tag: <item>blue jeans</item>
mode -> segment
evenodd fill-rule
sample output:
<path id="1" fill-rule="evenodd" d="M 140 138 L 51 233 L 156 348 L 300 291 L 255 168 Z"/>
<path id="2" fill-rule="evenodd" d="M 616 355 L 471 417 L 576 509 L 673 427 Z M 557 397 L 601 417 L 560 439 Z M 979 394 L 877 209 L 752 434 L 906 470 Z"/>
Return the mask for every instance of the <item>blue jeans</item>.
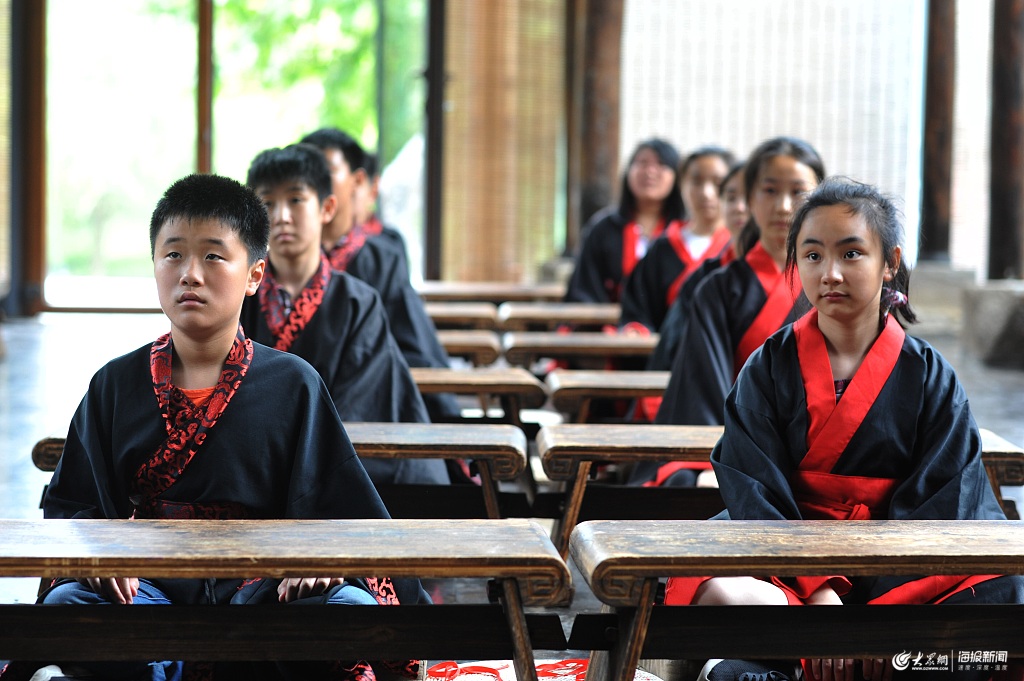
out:
<path id="1" fill-rule="evenodd" d="M 178 660 L 145 663 L 125 662 L 88 663 L 77 665 L 87 669 L 97 676 L 116 680 L 147 681 L 181 681 L 184 664 Z M 109 600 L 74 580 L 55 587 L 45 594 L 42 603 L 49 605 L 110 605 Z M 325 603 L 332 605 L 377 605 L 376 599 L 369 593 L 347 582 L 339 588 L 335 588 Z M 133 605 L 171 605 L 169 598 L 151 582 L 140 579 L 138 592 L 133 601 Z M 322 603 L 322 597 L 296 600 L 289 604 Z"/>

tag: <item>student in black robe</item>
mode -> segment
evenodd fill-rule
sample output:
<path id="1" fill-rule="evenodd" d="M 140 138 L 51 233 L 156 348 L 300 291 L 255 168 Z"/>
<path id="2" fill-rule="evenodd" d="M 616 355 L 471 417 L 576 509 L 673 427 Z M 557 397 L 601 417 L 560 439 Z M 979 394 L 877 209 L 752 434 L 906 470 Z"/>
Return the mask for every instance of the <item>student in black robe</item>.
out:
<path id="1" fill-rule="evenodd" d="M 759 230 L 759 240 L 742 258 L 708 275 L 694 290 L 691 306 L 671 370 L 671 377 L 654 422 L 661 424 L 702 425 L 721 424 L 725 398 L 746 358 L 771 334 L 806 311 L 806 300 L 801 300 L 799 283 L 784 275 L 786 241 L 790 222 L 803 197 L 825 177 L 824 163 L 810 144 L 796 138 L 780 137 L 763 142 L 750 156 L 744 170 L 747 200 L 752 220 Z M 696 472 L 709 465 L 675 462 L 665 465 L 640 463 L 631 474 L 630 484 L 676 485 L 685 486 L 695 484 Z"/>
<path id="2" fill-rule="evenodd" d="M 246 182 L 266 204 L 271 224 L 268 267 L 258 292 L 243 303 L 241 322 L 251 339 L 297 355 L 311 363 L 325 381 L 343 422 L 429 422 L 429 416 L 407 364 L 390 332 L 386 314 L 377 293 L 365 283 L 345 273 L 333 271 L 320 247 L 322 226 L 332 218 L 335 205 L 329 171 L 322 153 L 311 145 L 301 144 L 261 152 L 250 165 Z M 365 459 L 363 464 L 375 484 L 446 484 L 450 481 L 443 459 Z"/>
<path id="3" fill-rule="evenodd" d="M 680 187 L 685 211 L 683 220 L 671 222 L 660 238 L 652 243 L 646 254 L 627 277 L 623 286 L 619 326 L 623 332 L 648 335 L 659 330 L 669 309 L 685 283 L 707 259 L 721 256 L 730 243 L 730 235 L 725 225 L 719 197 L 719 188 L 734 161 L 732 153 L 721 147 L 708 146 L 699 148 L 687 156 L 679 169 Z"/>
<path id="4" fill-rule="evenodd" d="M 370 238 L 366 232 L 354 225 L 353 203 L 356 169 L 363 167 L 365 151 L 351 137 L 337 129 L 324 128 L 305 136 L 302 141 L 318 147 L 326 158 L 331 174 L 333 191 L 338 203 L 334 218 L 324 227 L 322 243 L 332 267 L 336 270 L 346 272 L 370 285 L 378 292 L 386 310 L 392 334 L 410 367 L 432 367 L 445 368 L 450 366 L 450 359 L 437 337 L 437 331 L 420 297 L 411 285 L 404 254 L 397 249 L 392 241 L 382 238 Z M 459 418 L 461 411 L 453 394 L 428 394 L 423 397 L 432 421 L 451 421 Z"/>
<path id="5" fill-rule="evenodd" d="M 634 151 L 623 175 L 618 209 L 609 208 L 595 214 L 583 229 L 581 249 L 564 298 L 566 302 L 612 303 L 620 300 L 623 282 L 646 252 L 648 245 L 662 233 L 669 223 L 682 218 L 683 204 L 678 184 L 679 153 L 673 146 L 664 140 L 653 138 L 640 143 Z"/>
<path id="6" fill-rule="evenodd" d="M 831 178 L 818 187 L 794 218 L 788 249 L 789 268 L 796 270 L 813 311 L 770 337 L 745 365 L 726 401 L 725 433 L 711 456 L 726 505 L 725 519 L 947 519 L 1006 520 L 982 463 L 980 435 L 966 395 L 949 363 L 926 342 L 906 335 L 896 315 L 912 323 L 917 318 L 907 304 L 910 271 L 901 261 L 903 232 L 895 205 L 872 186 Z M 1024 576 L 943 575 L 926 577 L 887 576 L 875 577 L 814 576 L 783 580 L 773 577 L 685 578 L 668 581 L 667 604 L 793 604 L 1024 603 Z M 846 679 L 854 660 L 804 660 L 808 679 Z M 861 663 L 866 678 L 881 679 L 887 660 L 868 660 Z M 988 678 L 990 672 L 962 673 L 957 678 Z"/>
<path id="7" fill-rule="evenodd" d="M 399 230 L 382 222 L 378 212 L 379 186 L 380 179 L 377 155 L 367 152 L 363 156 L 363 166 L 354 170 L 353 223 L 363 231 L 369 239 L 379 238 L 392 244 L 402 256 L 403 264 L 409 269 L 408 251 L 404 238 Z"/>
<path id="8" fill-rule="evenodd" d="M 379 518 L 384 523 L 389 516 L 351 445 L 322 379 L 305 361 L 246 339 L 238 320 L 243 298 L 255 293 L 263 278 L 269 229 L 266 210 L 254 192 L 232 180 L 212 175 L 192 175 L 173 184 L 158 203 L 151 220 L 150 233 L 160 305 L 171 322 L 171 331 L 153 343 L 108 363 L 95 376 L 70 425 L 63 454 L 43 500 L 46 518 L 169 518 L 202 520 L 212 518 Z M 360 603 L 429 602 L 417 580 L 355 580 L 318 576 L 305 579 L 146 580 L 126 577 L 60 580 L 39 599 L 44 603 L 268 603 Z M 252 669 L 218 668 L 225 678 L 359 678 L 372 672 L 365 663 L 344 663 L 333 672 L 325 665 L 263 664 Z M 144 678 L 181 669 L 178 662 L 155 665 L 124 663 L 94 666 L 101 677 Z"/>

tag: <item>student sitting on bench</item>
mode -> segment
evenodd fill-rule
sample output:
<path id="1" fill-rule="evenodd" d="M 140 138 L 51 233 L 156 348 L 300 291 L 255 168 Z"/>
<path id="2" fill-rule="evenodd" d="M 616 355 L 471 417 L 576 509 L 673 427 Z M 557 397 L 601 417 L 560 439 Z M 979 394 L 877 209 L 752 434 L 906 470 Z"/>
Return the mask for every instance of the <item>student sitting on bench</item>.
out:
<path id="1" fill-rule="evenodd" d="M 812 193 L 793 219 L 787 246 L 787 271 L 798 276 L 813 311 L 771 336 L 743 367 L 725 405 L 725 433 L 711 455 L 726 507 L 725 516 L 734 519 L 1006 519 L 987 478 L 981 457 L 981 438 L 966 395 L 950 365 L 926 342 L 906 334 L 896 315 L 911 323 L 917 319 L 908 304 L 909 270 L 901 261 L 902 228 L 895 206 L 873 187 L 842 179 L 829 179 Z M 947 603 L 1024 603 L 1024 577 L 991 575 L 917 577 L 892 576 L 855 578 L 821 576 L 790 579 L 743 577 L 670 579 L 665 601 L 671 604 L 746 604 L 807 605 Z M 806 678 L 842 681 L 853 678 L 854 664 L 867 679 L 886 679 L 893 671 L 886 660 L 804 660 Z M 785 678 L 779 671 L 731 660 L 704 668 L 706 679 L 732 681 L 745 673 L 776 681 Z M 957 680 L 988 677 L 961 672 Z"/>
<path id="2" fill-rule="evenodd" d="M 354 451 L 322 379 L 310 365 L 298 357 L 268 348 L 247 338 L 238 320 L 243 299 L 256 293 L 264 277 L 270 223 L 262 199 L 234 180 L 213 175 L 192 175 L 173 183 L 158 203 L 150 222 L 150 238 L 160 305 L 170 322 L 171 331 L 150 344 L 112 361 L 97 372 L 70 425 L 64 451 L 43 501 L 45 518 L 169 519 L 300 518 L 389 518 L 387 512 Z M 364 604 L 429 601 L 417 580 L 349 580 L 343 575 L 312 575 L 308 578 L 264 579 L 151 580 L 143 578 L 59 580 L 40 598 L 46 604 L 152 604 L 323 603 Z M 267 665 L 247 670 L 216 668 L 223 678 L 325 678 L 364 679 L 373 672 L 363 663 Z M 180 673 L 180 663 L 91 665 L 93 673 L 104 678 L 161 679 Z"/>
<path id="3" fill-rule="evenodd" d="M 250 338 L 307 360 L 323 378 L 343 421 L 430 423 L 427 410 L 405 360 L 390 331 L 386 313 L 375 289 L 345 272 L 334 271 L 321 248 L 321 228 L 333 218 L 335 204 L 328 165 L 319 149 L 305 143 L 261 151 L 248 167 L 247 182 L 265 204 L 270 218 L 269 260 L 259 290 L 242 304 L 241 322 Z M 443 459 L 365 459 L 364 466 L 375 484 L 448 484 L 450 480 Z"/>

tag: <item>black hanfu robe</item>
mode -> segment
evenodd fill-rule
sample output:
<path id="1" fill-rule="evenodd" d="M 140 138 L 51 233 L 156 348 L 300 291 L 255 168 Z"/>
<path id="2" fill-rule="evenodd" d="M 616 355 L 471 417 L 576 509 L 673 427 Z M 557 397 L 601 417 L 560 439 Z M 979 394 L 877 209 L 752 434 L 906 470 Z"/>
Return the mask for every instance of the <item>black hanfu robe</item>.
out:
<path id="1" fill-rule="evenodd" d="M 252 360 L 229 401 L 185 467 L 169 471 L 176 479 L 156 498 L 158 511 L 144 517 L 295 518 L 299 519 L 390 518 L 387 511 L 354 450 L 323 381 L 308 362 L 253 342 Z M 42 500 L 45 518 L 130 518 L 138 511 L 137 473 L 168 443 L 167 425 L 154 390 L 150 360 L 151 346 L 147 345 L 112 361 L 97 372 L 70 425 L 63 454 Z M 151 580 L 177 603 L 229 602 L 245 579 L 213 579 L 209 580 Z M 405 604 L 428 601 L 417 580 L 395 579 L 398 599 Z"/>
<path id="2" fill-rule="evenodd" d="M 279 345 L 278 349 L 295 354 L 310 363 L 323 378 L 343 422 L 430 422 L 428 413 L 405 360 L 390 332 L 387 317 L 378 295 L 369 285 L 345 273 L 331 271 L 321 301 L 304 326 L 287 346 Z M 450 480 L 443 459 L 364 459 L 362 463 L 375 484 L 448 484 Z M 272 347 L 282 340 L 269 328 L 268 316 L 261 308 L 261 295 L 247 297 L 242 307 L 241 322 L 249 338 Z M 268 287 L 269 279 L 265 279 L 263 287 Z"/>
<path id="3" fill-rule="evenodd" d="M 725 433 L 711 457 L 727 509 L 722 519 L 1006 519 L 990 485 L 981 457 L 981 438 L 966 395 L 949 363 L 926 342 L 906 335 L 894 318 L 889 317 L 883 331 L 838 400 L 823 337 L 817 326 L 817 310 L 779 331 L 749 358 L 725 404 Z M 934 603 L 971 588 L 970 602 L 998 602 L 1020 588 L 1020 577 L 942 575 L 926 577 L 860 577 L 822 576 L 773 581 L 786 591 L 791 603 L 799 603 L 827 581 L 847 603 Z M 701 578 L 670 580 L 666 602 L 688 604 Z"/>
<path id="4" fill-rule="evenodd" d="M 402 261 L 408 272 L 409 268 L 409 262 L 407 245 L 401 232 L 392 226 L 383 223 L 376 214 L 371 216 L 369 220 L 360 227 L 364 231 L 369 239 L 378 239 L 383 243 L 392 247 L 401 255 Z"/>
<path id="5" fill-rule="evenodd" d="M 781 271 L 758 242 L 745 257 L 709 274 L 694 292 L 680 343 L 672 364 L 670 380 L 654 420 L 658 424 L 697 425 L 721 425 L 723 421 L 723 404 L 738 372 L 749 355 L 770 335 L 806 312 L 809 305 L 800 288 L 799 280 Z M 629 484 L 689 486 L 694 483 L 695 475 L 684 474 L 681 479 L 669 480 L 676 472 L 710 468 L 710 464 L 694 462 L 643 463 L 634 467 Z"/>
<path id="6" fill-rule="evenodd" d="M 721 256 L 730 243 L 729 231 L 722 227 L 715 231 L 705 251 L 697 257 L 689 251 L 684 238 L 686 222 L 672 221 L 660 238 L 651 244 L 647 252 L 626 279 L 622 289 L 620 327 L 639 327 L 649 333 L 658 332 L 685 282 L 710 258 Z"/>
<path id="7" fill-rule="evenodd" d="M 427 367 L 446 368 L 450 366 L 449 356 L 438 339 L 436 327 L 426 311 L 423 301 L 412 286 L 403 257 L 392 245 L 382 238 L 369 238 L 357 228 L 344 238 L 348 244 L 330 250 L 328 256 L 334 269 L 343 271 L 368 284 L 379 294 L 387 314 L 391 332 L 410 367 Z M 459 418 L 461 411 L 454 395 L 445 393 L 423 395 L 431 421 L 448 421 Z"/>
<path id="8" fill-rule="evenodd" d="M 640 260 L 637 247 L 640 239 L 640 226 L 623 216 L 617 210 L 607 209 L 594 215 L 584 228 L 582 246 L 576 261 L 574 271 L 570 278 L 564 298 L 565 302 L 598 303 L 615 303 L 620 301 L 624 280 L 633 270 Z M 663 221 L 656 228 L 651 240 L 656 238 L 665 230 Z"/>

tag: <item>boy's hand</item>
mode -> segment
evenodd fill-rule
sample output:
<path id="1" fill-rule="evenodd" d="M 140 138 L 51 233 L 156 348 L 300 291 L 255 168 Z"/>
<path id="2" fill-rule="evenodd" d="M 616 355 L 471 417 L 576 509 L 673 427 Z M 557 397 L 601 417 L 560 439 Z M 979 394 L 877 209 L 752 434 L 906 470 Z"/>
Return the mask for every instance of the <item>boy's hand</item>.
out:
<path id="1" fill-rule="evenodd" d="M 138 593 L 139 578 L 86 578 L 77 580 L 88 587 L 96 593 L 106 598 L 115 604 L 131 604 Z"/>
<path id="2" fill-rule="evenodd" d="M 286 578 L 280 582 L 277 589 L 280 602 L 285 603 L 302 598 L 321 595 L 327 590 L 344 582 L 344 578 Z"/>

